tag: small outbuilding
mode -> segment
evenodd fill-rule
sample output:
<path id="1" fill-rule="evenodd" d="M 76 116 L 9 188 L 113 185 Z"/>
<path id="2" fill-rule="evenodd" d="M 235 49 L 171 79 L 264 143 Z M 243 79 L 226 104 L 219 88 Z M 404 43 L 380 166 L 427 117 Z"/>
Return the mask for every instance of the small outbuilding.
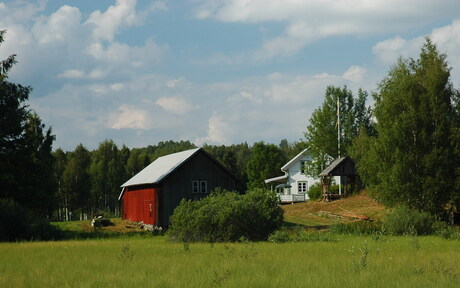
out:
<path id="1" fill-rule="evenodd" d="M 348 156 L 344 156 L 336 159 L 325 169 L 318 175 L 322 178 L 321 179 L 323 195 L 323 201 L 329 201 L 336 197 L 340 197 L 347 194 L 352 191 L 355 183 L 356 169 L 354 160 Z M 338 195 L 332 195 L 329 190 L 331 182 L 332 177 L 339 176 L 340 185 L 343 186 L 344 190 L 343 195 L 340 191 Z"/>
<path id="2" fill-rule="evenodd" d="M 121 186 L 122 190 L 119 197 L 123 219 L 135 222 L 141 222 L 145 224 L 163 227 L 167 227 L 169 223 L 169 218 L 182 199 L 198 200 L 207 196 L 210 192 L 219 187 L 231 191 L 241 192 L 243 186 L 239 179 L 218 161 L 201 148 L 197 148 L 160 157 L 126 182 Z"/>

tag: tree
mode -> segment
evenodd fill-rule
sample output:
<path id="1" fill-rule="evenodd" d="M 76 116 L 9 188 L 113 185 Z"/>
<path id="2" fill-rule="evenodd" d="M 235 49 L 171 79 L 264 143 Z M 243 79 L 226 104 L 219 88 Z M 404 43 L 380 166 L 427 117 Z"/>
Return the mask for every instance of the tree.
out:
<path id="1" fill-rule="evenodd" d="M 2 184 L 0 190 L 0 198 L 9 198 L 30 209 L 37 215 L 50 215 L 55 198 L 56 187 L 52 173 L 53 159 L 51 154 L 52 144 L 55 138 L 50 128 L 46 129 L 37 114 L 28 108 L 27 101 L 32 88 L 8 82 L 8 72 L 16 62 L 15 55 L 11 55 L 6 60 L 0 61 L 0 180 Z M 0 43 L 1 45 L 6 30 L 0 30 Z"/>
<path id="2" fill-rule="evenodd" d="M 410 207 L 434 213 L 441 213 L 442 209 L 453 197 L 455 178 L 455 170 L 459 165 L 450 136 L 458 124 L 455 120 L 458 115 L 453 107 L 454 97 L 458 92 L 454 89 L 450 81 L 450 73 L 445 54 L 440 54 L 431 40 L 427 39 L 421 50 L 420 59 L 399 59 L 379 85 L 377 93 L 374 94 L 377 138 L 362 139 L 368 151 L 358 163 L 357 167 L 364 181 L 373 192 L 385 203 L 392 206 L 403 202 Z"/>
<path id="3" fill-rule="evenodd" d="M 89 173 L 89 167 L 91 162 L 90 153 L 82 144 L 79 144 L 73 152 L 69 153 L 67 164 L 63 173 L 64 188 L 63 191 L 64 201 L 63 206 L 66 210 L 66 213 L 71 212 L 90 212 L 89 205 L 91 185 L 91 181 Z"/>
<path id="4" fill-rule="evenodd" d="M 248 177 L 248 181 L 247 185 L 249 189 L 262 188 L 267 186 L 264 182 L 264 180 L 270 178 L 278 176 L 281 172 L 280 169 L 287 161 L 282 152 L 276 145 L 272 144 L 267 144 L 263 142 L 257 142 L 253 146 L 251 154 L 247 163 L 246 172 Z"/>
<path id="5" fill-rule="evenodd" d="M 368 134 L 373 134 L 373 124 L 371 120 L 371 110 L 366 105 L 367 93 L 362 90 L 358 90 L 358 97 L 354 98 L 352 92 L 345 87 L 341 88 L 330 86 L 325 90 L 325 99 L 321 107 L 320 107 L 313 112 L 305 133 L 306 143 L 314 160 L 308 168 L 307 173 L 314 177 L 318 177 L 319 173 L 330 164 L 330 162 L 339 156 L 344 156 L 349 155 L 349 149 L 354 138 L 362 131 Z M 340 152 L 339 150 L 338 131 L 339 127 L 338 122 L 338 114 L 340 117 Z M 337 103 L 339 103 L 340 109 L 339 113 Z"/>
<path id="6" fill-rule="evenodd" d="M 118 146 L 111 140 L 106 140 L 99 144 L 98 149 L 93 152 L 90 166 L 91 188 L 91 202 L 93 210 L 100 210 L 116 212 L 118 208 L 118 197 L 120 190 L 119 186 L 123 183 L 124 165 L 120 162 Z"/>

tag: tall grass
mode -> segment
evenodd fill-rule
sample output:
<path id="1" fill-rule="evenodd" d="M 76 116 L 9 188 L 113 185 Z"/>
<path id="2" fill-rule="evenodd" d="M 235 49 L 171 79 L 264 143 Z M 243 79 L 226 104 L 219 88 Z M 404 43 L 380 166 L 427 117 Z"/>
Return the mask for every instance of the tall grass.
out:
<path id="1" fill-rule="evenodd" d="M 80 241 L 13 243 L 0 243 L 0 287 L 457 287 L 460 275 L 457 263 L 460 258 L 460 242 L 433 236 L 417 237 L 417 246 L 411 236 L 394 237 L 386 236 L 376 241 L 371 237 L 360 237 L 340 235 L 334 242 L 315 241 L 311 242 L 280 243 L 261 242 L 205 244 L 191 243 L 187 252 L 181 243 L 166 242 L 164 237 L 134 237 Z"/>

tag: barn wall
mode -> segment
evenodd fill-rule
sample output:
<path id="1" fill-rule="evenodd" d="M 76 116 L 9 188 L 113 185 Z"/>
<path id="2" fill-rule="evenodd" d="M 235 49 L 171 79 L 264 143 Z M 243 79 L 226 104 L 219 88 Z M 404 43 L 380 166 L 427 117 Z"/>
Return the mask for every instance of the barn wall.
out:
<path id="1" fill-rule="evenodd" d="M 168 226 L 169 222 L 169 218 L 182 199 L 198 200 L 204 198 L 213 190 L 218 187 L 228 190 L 234 190 L 238 191 L 240 188 L 240 183 L 234 176 L 213 160 L 204 152 L 200 151 L 187 161 L 180 167 L 170 174 L 162 183 L 162 191 L 159 197 L 159 218 L 161 226 Z M 207 189 L 208 193 L 204 194 L 200 193 L 192 193 L 192 181 L 196 180 L 201 181 L 207 181 Z"/>
<path id="2" fill-rule="evenodd" d="M 158 202 L 157 195 L 159 191 L 158 187 L 147 186 L 138 186 L 126 187 L 122 198 L 123 206 L 123 219 L 135 222 L 143 222 L 146 224 L 158 225 Z"/>

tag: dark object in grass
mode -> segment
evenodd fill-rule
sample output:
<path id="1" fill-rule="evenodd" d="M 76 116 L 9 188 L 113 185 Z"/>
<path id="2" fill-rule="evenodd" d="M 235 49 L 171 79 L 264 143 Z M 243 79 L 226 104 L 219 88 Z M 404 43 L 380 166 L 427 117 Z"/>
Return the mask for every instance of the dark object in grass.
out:
<path id="1" fill-rule="evenodd" d="M 93 218 L 91 222 L 91 226 L 95 227 L 96 228 L 111 226 L 115 226 L 115 224 L 108 219 L 106 218 Z"/>

